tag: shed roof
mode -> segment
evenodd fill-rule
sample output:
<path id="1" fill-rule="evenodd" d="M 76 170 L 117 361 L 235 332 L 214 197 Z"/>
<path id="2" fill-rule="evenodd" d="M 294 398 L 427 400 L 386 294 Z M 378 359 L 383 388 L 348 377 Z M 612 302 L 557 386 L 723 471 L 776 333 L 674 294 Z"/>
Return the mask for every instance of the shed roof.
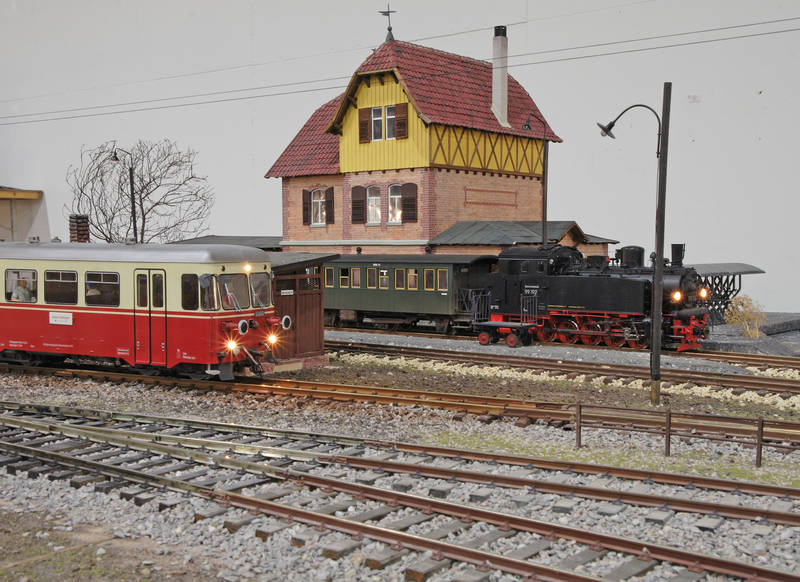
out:
<path id="1" fill-rule="evenodd" d="M 229 236 L 225 235 L 206 235 L 199 237 L 177 241 L 180 244 L 228 244 L 249 246 L 265 250 L 281 250 L 280 242 L 283 238 L 280 236 L 253 236 L 233 235 Z"/>
<path id="2" fill-rule="evenodd" d="M 495 245 L 542 244 L 542 221 L 462 221 L 457 223 L 431 240 L 431 244 L 438 245 Z M 584 233 L 575 221 L 547 221 L 548 237 L 548 242 L 559 242 L 571 229 L 580 241 L 591 244 L 616 244 L 618 241 Z"/>
<path id="3" fill-rule="evenodd" d="M 753 274 L 762 274 L 766 271 L 752 265 L 741 263 L 709 263 L 705 264 L 687 265 L 694 268 L 700 276 L 736 275 Z"/>

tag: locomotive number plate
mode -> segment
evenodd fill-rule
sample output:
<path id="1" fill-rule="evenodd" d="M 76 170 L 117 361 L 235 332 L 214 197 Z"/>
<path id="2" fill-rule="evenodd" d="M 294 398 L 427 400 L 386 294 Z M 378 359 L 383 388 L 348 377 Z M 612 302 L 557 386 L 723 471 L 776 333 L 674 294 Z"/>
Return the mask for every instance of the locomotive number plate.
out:
<path id="1" fill-rule="evenodd" d="M 290 289 L 288 290 L 281 290 L 281 296 L 289 296 L 294 295 L 294 290 Z"/>
<path id="2" fill-rule="evenodd" d="M 70 312 L 49 312 L 49 323 L 53 325 L 65 325 L 69 326 L 73 325 L 73 314 Z"/>
<path id="3" fill-rule="evenodd" d="M 538 296 L 539 288 L 540 287 L 525 287 L 523 290 L 523 294 L 527 296 Z"/>

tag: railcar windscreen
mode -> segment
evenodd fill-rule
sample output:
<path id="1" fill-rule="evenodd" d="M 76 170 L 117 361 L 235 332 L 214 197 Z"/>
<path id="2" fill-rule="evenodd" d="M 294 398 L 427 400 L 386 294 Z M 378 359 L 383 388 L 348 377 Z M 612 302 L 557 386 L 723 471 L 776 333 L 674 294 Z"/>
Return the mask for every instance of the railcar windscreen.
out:
<path id="1" fill-rule="evenodd" d="M 270 280 L 267 273 L 255 273 L 250 275 L 250 283 L 252 291 L 253 307 L 266 307 L 270 305 L 271 301 L 271 297 Z"/>
<path id="2" fill-rule="evenodd" d="M 220 287 L 220 293 L 222 305 L 225 310 L 241 310 L 250 307 L 250 293 L 246 274 L 232 274 L 230 275 L 219 275 Z"/>

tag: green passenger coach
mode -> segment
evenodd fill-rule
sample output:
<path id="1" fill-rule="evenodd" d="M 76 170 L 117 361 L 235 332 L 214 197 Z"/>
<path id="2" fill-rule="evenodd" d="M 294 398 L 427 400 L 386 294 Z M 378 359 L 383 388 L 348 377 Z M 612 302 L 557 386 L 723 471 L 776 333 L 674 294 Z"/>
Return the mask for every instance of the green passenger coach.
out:
<path id="1" fill-rule="evenodd" d="M 444 333 L 454 327 L 469 327 L 472 317 L 472 299 L 478 284 L 496 263 L 496 257 L 476 255 L 360 255 L 345 255 L 323 265 L 325 324 L 331 326 L 381 327 L 391 329 L 425 326 L 435 327 L 437 332 Z"/>

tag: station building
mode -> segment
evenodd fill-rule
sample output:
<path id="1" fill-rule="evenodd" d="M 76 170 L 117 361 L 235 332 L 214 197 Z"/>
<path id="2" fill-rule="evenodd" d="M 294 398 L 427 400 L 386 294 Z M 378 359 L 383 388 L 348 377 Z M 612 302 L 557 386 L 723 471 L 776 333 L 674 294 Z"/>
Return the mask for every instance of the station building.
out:
<path id="1" fill-rule="evenodd" d="M 573 221 L 548 221 L 546 215 L 549 145 L 561 142 L 527 91 L 507 71 L 508 42 L 505 27 L 495 27 L 492 64 L 394 39 L 391 34 L 355 71 L 344 93 L 318 108 L 265 175 L 282 180 L 282 248 L 286 251 L 380 254 L 493 254 L 513 245 L 538 245 L 545 241 L 574 246 L 587 255 L 607 255 L 609 245 L 619 241 L 587 234 Z"/>

